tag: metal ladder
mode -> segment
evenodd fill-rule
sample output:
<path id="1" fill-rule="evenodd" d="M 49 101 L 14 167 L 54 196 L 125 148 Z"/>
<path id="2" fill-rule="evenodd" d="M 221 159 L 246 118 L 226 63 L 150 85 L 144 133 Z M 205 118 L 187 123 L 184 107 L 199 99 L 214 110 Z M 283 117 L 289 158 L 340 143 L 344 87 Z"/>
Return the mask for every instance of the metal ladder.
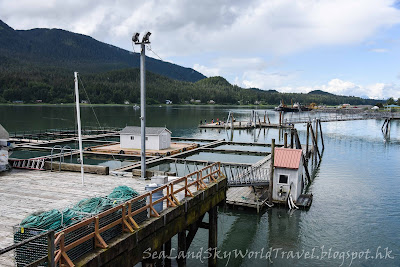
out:
<path id="1" fill-rule="evenodd" d="M 16 159 L 10 160 L 12 163 L 12 167 L 14 168 L 25 169 L 40 170 L 44 170 L 45 158 L 34 158 L 30 159 Z"/>
<path id="2" fill-rule="evenodd" d="M 72 158 L 73 154 L 72 153 L 73 151 L 71 147 L 69 146 L 65 146 L 61 147 L 60 145 L 56 145 L 52 147 L 50 158 L 51 160 L 50 171 L 53 171 L 53 167 L 52 169 L 53 163 L 53 158 L 57 156 L 53 154 L 54 149 L 59 149 L 61 150 L 59 158 L 60 158 L 59 165 L 59 171 L 61 171 L 61 165 L 63 161 L 64 163 L 64 151 L 65 149 L 69 149 L 70 153 L 70 161 L 72 164 Z"/>

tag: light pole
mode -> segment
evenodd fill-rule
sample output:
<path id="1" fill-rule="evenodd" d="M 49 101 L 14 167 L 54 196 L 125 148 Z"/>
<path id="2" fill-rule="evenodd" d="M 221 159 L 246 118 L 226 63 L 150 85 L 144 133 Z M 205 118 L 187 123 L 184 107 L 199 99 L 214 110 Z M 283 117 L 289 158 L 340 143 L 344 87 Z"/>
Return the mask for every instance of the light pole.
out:
<path id="1" fill-rule="evenodd" d="M 146 133 L 145 129 L 146 125 L 146 118 L 145 109 L 146 105 L 145 70 L 145 45 L 150 44 L 149 37 L 152 33 L 148 32 L 143 37 L 141 43 L 139 40 L 139 33 L 135 33 L 132 37 L 132 41 L 137 45 L 141 45 L 141 55 L 140 68 L 141 102 L 141 118 L 140 116 L 141 122 L 141 178 L 144 179 L 146 178 L 146 137 L 145 133 Z"/>

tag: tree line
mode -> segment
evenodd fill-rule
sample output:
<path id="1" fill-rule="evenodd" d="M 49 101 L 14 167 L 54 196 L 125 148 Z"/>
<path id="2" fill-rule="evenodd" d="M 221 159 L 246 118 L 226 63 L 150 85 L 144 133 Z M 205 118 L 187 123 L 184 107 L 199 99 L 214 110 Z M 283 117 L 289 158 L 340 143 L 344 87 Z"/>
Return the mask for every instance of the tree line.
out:
<path id="1" fill-rule="evenodd" d="M 171 79 L 148 71 L 146 75 L 147 104 L 156 104 L 165 103 L 166 99 L 170 100 L 175 104 L 191 103 L 192 100 L 200 100 L 201 104 L 212 100 L 217 104 L 253 104 L 278 105 L 282 99 L 285 103 L 297 102 L 304 104 L 312 103 L 330 105 L 336 105 L 346 103 L 353 105 L 375 104 L 380 101 L 355 97 L 341 96 L 324 93 L 313 93 L 309 94 L 295 93 L 280 93 L 273 90 L 265 91 L 254 88 L 246 89 L 231 84 L 221 77 L 212 77 L 203 79 L 196 82 L 188 82 Z M 26 103 L 34 103 L 38 100 L 44 103 L 74 103 L 74 87 L 73 72 L 59 67 L 50 67 L 33 65 L 19 68 L 14 66 L 12 68 L 0 67 L 0 103 L 10 103 L 16 101 L 22 101 Z M 140 71 L 136 68 L 124 69 L 98 73 L 81 73 L 80 80 L 81 98 L 95 104 L 122 104 L 126 101 L 133 103 L 140 103 Z"/>

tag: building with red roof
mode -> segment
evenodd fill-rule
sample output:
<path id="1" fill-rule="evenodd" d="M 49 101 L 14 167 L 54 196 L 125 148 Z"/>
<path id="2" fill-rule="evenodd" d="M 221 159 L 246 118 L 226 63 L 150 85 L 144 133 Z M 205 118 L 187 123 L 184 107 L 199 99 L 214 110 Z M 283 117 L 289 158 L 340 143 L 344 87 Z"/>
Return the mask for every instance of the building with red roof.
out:
<path id="1" fill-rule="evenodd" d="M 304 187 L 303 174 L 303 168 L 302 153 L 303 153 L 301 149 L 279 148 L 275 148 L 274 159 L 274 169 L 273 188 L 273 192 L 272 197 L 274 201 L 281 202 L 286 202 L 290 193 L 294 201 L 296 201 L 302 192 Z"/>

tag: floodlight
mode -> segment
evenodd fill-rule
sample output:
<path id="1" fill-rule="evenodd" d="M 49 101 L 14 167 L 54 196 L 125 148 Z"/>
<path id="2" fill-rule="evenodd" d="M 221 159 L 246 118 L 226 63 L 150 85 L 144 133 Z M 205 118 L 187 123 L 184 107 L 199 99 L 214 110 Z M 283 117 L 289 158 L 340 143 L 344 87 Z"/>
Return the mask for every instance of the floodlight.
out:
<path id="1" fill-rule="evenodd" d="M 149 43 L 150 41 L 149 42 L 149 37 L 151 34 L 151 32 L 147 32 L 143 38 L 142 41 L 142 43 Z"/>
<path id="2" fill-rule="evenodd" d="M 139 36 L 140 34 L 139 33 L 135 33 L 132 37 L 132 40 L 134 43 L 138 43 L 139 41 Z"/>

